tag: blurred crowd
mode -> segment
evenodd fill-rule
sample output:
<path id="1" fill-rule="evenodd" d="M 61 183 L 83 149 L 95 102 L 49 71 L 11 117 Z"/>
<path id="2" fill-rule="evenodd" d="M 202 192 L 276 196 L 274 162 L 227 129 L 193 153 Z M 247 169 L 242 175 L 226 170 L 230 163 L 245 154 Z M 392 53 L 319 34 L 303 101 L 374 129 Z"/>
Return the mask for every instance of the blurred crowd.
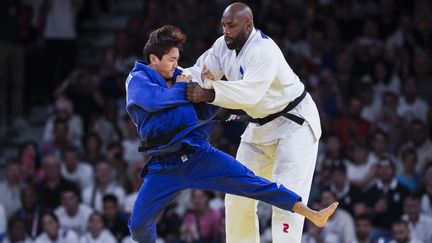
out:
<path id="1" fill-rule="evenodd" d="M 78 65 L 77 54 L 84 23 L 112 10 L 118 2 L 114 0 L 2 0 L 0 4 L 0 115 L 2 122 L 11 124 L 18 119 L 25 119 L 33 103 L 49 105 L 52 115 L 46 118 L 42 140 L 22 143 L 16 156 L 1 159 L 7 162 L 1 167 L 6 177 L 0 179 L 0 242 L 47 242 L 56 238 L 64 242 L 131 242 L 126 222 L 143 179 L 138 176 L 147 158 L 136 150 L 141 142 L 134 125 L 126 114 L 124 81 L 135 60 L 139 59 L 148 34 L 162 24 L 175 24 L 189 36 L 180 61 L 181 66 L 188 67 L 221 35 L 220 18 L 224 8 L 233 1 L 221 0 L 197 1 L 146 0 L 139 16 L 130 16 L 126 28 L 112 32 L 114 43 L 101 49 L 101 59 L 97 68 Z M 305 222 L 303 243 L 406 242 L 432 242 L 432 112 L 430 108 L 432 98 L 432 2 L 424 0 L 262 0 L 245 2 L 253 9 L 256 26 L 278 43 L 290 65 L 304 83 L 319 108 L 323 131 L 309 205 L 319 210 L 337 199 L 341 205 L 323 230 Z M 224 242 L 224 209 L 222 193 L 198 190 L 191 190 L 183 193 L 166 209 L 158 224 L 159 242 Z M 212 145 L 234 156 L 246 123 L 227 122 L 219 124 L 210 137 Z M 271 207 L 261 203 L 258 210 L 263 242 L 271 242 Z"/>

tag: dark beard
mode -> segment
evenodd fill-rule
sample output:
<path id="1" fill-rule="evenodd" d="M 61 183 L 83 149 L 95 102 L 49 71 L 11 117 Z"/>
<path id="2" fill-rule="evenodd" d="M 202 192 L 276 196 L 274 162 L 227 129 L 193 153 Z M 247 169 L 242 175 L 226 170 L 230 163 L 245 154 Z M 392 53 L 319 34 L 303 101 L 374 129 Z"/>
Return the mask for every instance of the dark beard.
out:
<path id="1" fill-rule="evenodd" d="M 246 42 L 247 41 L 247 37 L 249 37 L 245 34 L 247 33 L 243 33 L 241 34 L 235 38 L 230 38 L 231 41 L 233 41 L 229 44 L 228 45 L 227 40 L 225 37 L 225 42 L 228 48 L 228 49 L 233 50 L 237 50 L 235 51 L 239 52 Z"/>

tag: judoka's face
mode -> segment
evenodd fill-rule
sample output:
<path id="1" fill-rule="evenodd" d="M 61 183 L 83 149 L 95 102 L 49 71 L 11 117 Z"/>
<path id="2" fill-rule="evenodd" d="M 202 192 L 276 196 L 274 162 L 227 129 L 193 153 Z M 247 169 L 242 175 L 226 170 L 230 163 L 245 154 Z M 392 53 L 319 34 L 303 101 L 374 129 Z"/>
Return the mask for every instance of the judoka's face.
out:
<path id="1" fill-rule="evenodd" d="M 246 42 L 252 29 L 252 23 L 247 18 L 235 16 L 229 14 L 223 16 L 221 20 L 225 42 L 227 46 L 230 50 L 235 50 L 240 51 Z"/>
<path id="2" fill-rule="evenodd" d="M 175 47 L 173 47 L 169 52 L 163 55 L 161 59 L 160 59 L 154 55 L 151 55 L 151 63 L 152 63 L 155 70 L 157 72 L 165 79 L 171 79 L 173 76 L 173 74 L 178 65 L 179 55 L 179 49 Z"/>

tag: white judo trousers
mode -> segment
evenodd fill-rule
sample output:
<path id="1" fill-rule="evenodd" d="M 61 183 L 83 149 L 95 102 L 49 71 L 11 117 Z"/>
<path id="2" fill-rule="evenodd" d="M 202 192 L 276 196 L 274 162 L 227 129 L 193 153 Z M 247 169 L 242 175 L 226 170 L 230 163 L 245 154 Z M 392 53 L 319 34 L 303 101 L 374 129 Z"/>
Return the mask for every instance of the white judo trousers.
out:
<path id="1" fill-rule="evenodd" d="M 316 161 L 318 146 L 318 141 L 308 121 L 300 125 L 284 117 L 280 117 L 262 126 L 249 126 L 243 136 L 237 155 L 237 159 L 257 175 L 282 184 L 302 197 L 302 201 L 307 204 Z M 226 227 L 227 243 L 260 243 L 257 209 L 258 201 L 242 197 L 227 194 L 225 199 L 226 213 Z M 304 217 L 297 214 L 273 207 L 272 222 L 272 237 L 274 243 L 296 243 L 301 241 Z M 314 106 L 312 99 L 307 95 L 304 101 L 298 106 Z M 277 132 L 276 139 L 268 141 L 269 135 Z"/>

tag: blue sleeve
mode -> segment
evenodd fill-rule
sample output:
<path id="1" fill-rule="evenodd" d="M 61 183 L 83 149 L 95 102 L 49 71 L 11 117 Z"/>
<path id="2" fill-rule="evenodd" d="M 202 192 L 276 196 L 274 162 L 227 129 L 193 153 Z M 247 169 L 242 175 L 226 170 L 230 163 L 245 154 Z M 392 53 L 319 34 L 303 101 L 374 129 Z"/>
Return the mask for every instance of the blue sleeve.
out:
<path id="1" fill-rule="evenodd" d="M 198 119 L 203 120 L 208 120 L 212 119 L 219 111 L 220 109 L 220 107 L 209 104 L 205 102 L 202 102 L 194 104 L 195 109 L 197 113 Z"/>
<path id="2" fill-rule="evenodd" d="M 160 86 L 160 85 L 150 82 L 147 77 L 140 76 L 136 77 L 130 76 L 130 79 L 127 83 L 127 105 L 138 105 L 143 109 L 149 112 L 154 112 L 173 107 L 189 103 L 185 96 L 186 82 L 180 82 L 176 83 L 170 88 Z"/>

